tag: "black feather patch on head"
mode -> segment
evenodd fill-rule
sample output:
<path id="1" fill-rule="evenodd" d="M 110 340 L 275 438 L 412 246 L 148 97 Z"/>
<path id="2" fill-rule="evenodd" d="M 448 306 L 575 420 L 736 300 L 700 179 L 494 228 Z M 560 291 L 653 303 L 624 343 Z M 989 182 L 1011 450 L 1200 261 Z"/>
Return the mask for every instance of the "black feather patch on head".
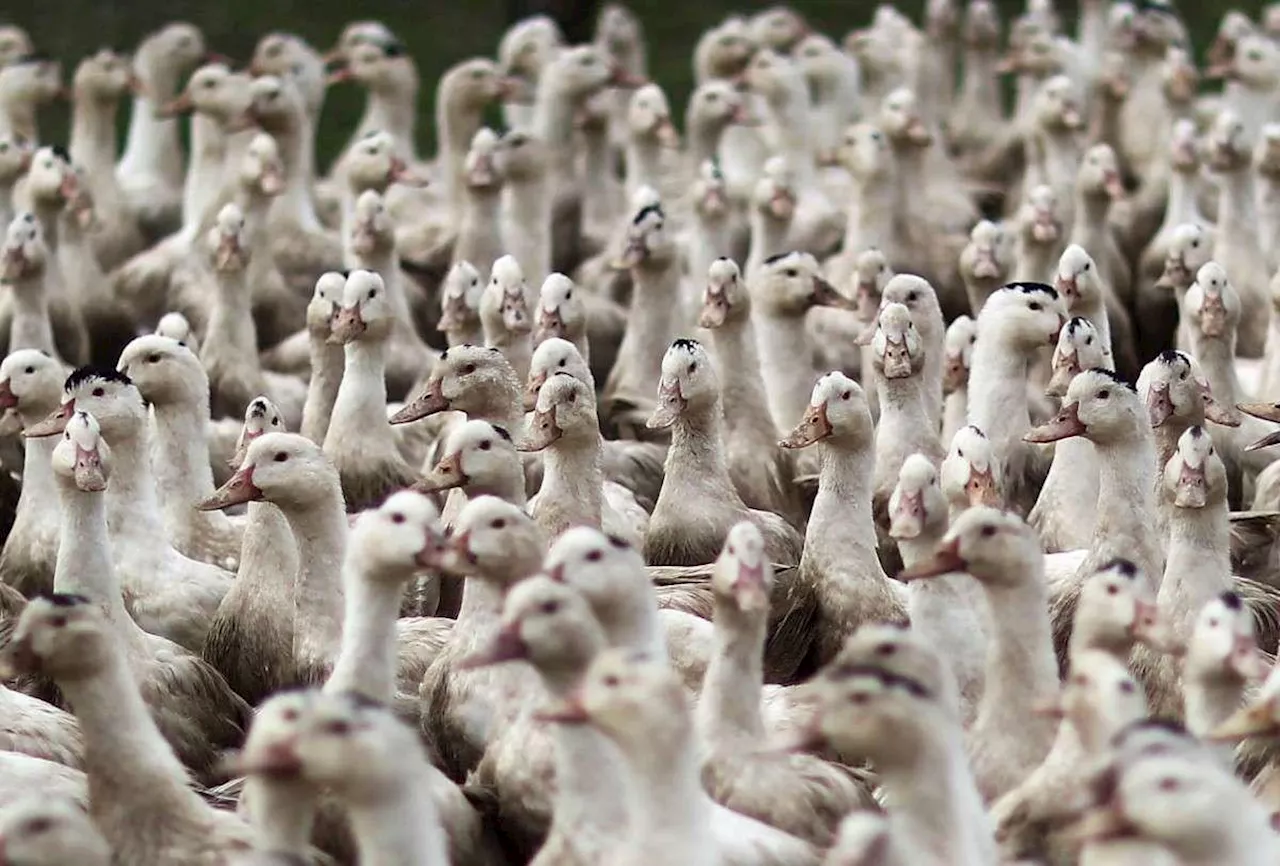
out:
<path id="1" fill-rule="evenodd" d="M 384 55 L 389 58 L 401 57 L 407 54 L 406 48 L 402 43 L 394 39 L 383 41 L 381 45 Z"/>
<path id="2" fill-rule="evenodd" d="M 779 253 L 769 257 L 764 260 L 763 264 L 769 265 L 794 255 L 794 251 L 789 251 L 787 252 Z"/>
<path id="3" fill-rule="evenodd" d="M 349 279 L 352 273 L 352 269 L 344 269 L 339 272 L 344 279 Z"/>
<path id="4" fill-rule="evenodd" d="M 661 218 L 666 218 L 663 210 L 661 204 L 656 203 L 647 206 L 638 211 L 633 219 L 633 225 L 639 225 L 649 214 L 654 214 Z"/>
<path id="5" fill-rule="evenodd" d="M 1105 377 L 1117 384 L 1123 386 L 1129 390 L 1136 393 L 1136 387 L 1113 371 L 1102 368 L 1093 368 L 1088 372 L 1097 374 Z"/>
<path id="6" fill-rule="evenodd" d="M 63 145 L 53 145 L 49 148 L 53 154 L 61 160 L 69 164 L 72 162 L 69 152 Z"/>
<path id="7" fill-rule="evenodd" d="M 1091 325 L 1088 319 L 1078 316 L 1070 319 L 1067 326 L 1068 331 L 1072 333 L 1086 325 Z"/>
<path id="8" fill-rule="evenodd" d="M 1204 435 L 1204 429 L 1199 426 L 1191 426 L 1188 431 L 1192 437 L 1192 438 L 1197 439 Z"/>
<path id="9" fill-rule="evenodd" d="M 499 437 L 510 443 L 512 440 L 510 433 L 505 427 L 498 425 L 491 425 Z"/>
<path id="10" fill-rule="evenodd" d="M 1180 351 L 1172 349 L 1168 349 L 1163 351 L 1157 356 L 1157 360 L 1163 364 L 1170 365 L 1180 360 L 1186 360 L 1186 355 Z"/>
<path id="11" fill-rule="evenodd" d="M 611 534 L 607 535 L 607 539 L 611 546 L 620 550 L 629 550 L 631 547 L 630 543 L 618 535 Z"/>
<path id="12" fill-rule="evenodd" d="M 985 432 L 980 428 L 974 425 L 967 425 L 965 429 L 972 432 L 978 436 L 983 439 L 987 439 Z"/>
<path id="13" fill-rule="evenodd" d="M 1224 592 L 1218 597 L 1225 607 L 1233 611 L 1239 611 L 1243 609 L 1243 604 L 1242 600 L 1238 594 L 1229 590 Z"/>
<path id="14" fill-rule="evenodd" d="M 1123 576 L 1129 579 L 1136 579 L 1138 572 L 1136 564 L 1130 560 L 1118 557 L 1110 560 L 1102 565 L 1099 571 L 1109 571 L 1113 570 L 1118 572 Z"/>
<path id="15" fill-rule="evenodd" d="M 671 343 L 671 348 L 677 348 L 686 351 L 694 351 L 700 348 L 700 344 L 695 340 L 687 338 L 678 338 Z"/>
<path id="16" fill-rule="evenodd" d="M 67 378 L 64 383 L 64 391 L 71 391 L 87 383 L 94 381 L 116 382 L 121 384 L 133 386 L 132 380 L 124 373 L 109 367 L 93 365 L 87 365 L 74 370 Z"/>
<path id="17" fill-rule="evenodd" d="M 43 598 L 51 604 L 58 607 L 71 607 L 90 604 L 90 599 L 83 595 L 67 593 L 55 593 L 44 594 Z"/>
<path id="18" fill-rule="evenodd" d="M 1053 299 L 1058 298 L 1058 292 L 1051 286 L 1045 283 L 1028 281 L 1010 282 L 1001 288 L 1004 290 L 1011 291 L 1016 291 L 1026 294 L 1042 293 Z"/>

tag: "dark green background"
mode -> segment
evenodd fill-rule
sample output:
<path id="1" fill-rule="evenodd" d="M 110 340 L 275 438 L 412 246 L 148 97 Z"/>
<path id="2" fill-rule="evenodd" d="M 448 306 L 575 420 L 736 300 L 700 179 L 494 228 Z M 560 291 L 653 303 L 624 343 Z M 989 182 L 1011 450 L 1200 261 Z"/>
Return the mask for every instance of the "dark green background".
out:
<path id="1" fill-rule="evenodd" d="M 345 22 L 353 18 L 380 18 L 399 34 L 418 63 L 422 81 L 419 145 L 424 155 L 434 151 L 431 106 L 436 79 L 452 64 L 471 55 L 494 53 L 500 35 L 522 0 L 466 0 L 462 2 L 380 2 L 355 4 L 333 0 L 275 0 L 271 3 L 242 0 L 110 3 L 97 0 L 49 0 L 31 3 L 13 20 L 29 29 L 40 50 L 63 60 L 68 78 L 78 58 L 103 46 L 129 50 L 144 33 L 171 19 L 184 18 L 204 28 L 211 49 L 246 61 L 258 36 L 272 29 L 293 30 L 319 46 L 329 47 Z M 732 12 L 750 12 L 773 4 L 730 0 L 648 0 L 632 5 L 640 13 L 648 38 L 651 75 L 668 90 L 678 120 L 692 82 L 691 55 L 700 32 Z M 344 142 L 359 113 L 363 97 L 352 84 L 333 88 L 325 107 L 319 145 L 322 166 Z M 801 0 L 790 4 L 805 14 L 814 26 L 836 38 L 869 21 L 875 3 Z M 1198 52 L 1202 54 L 1227 3 L 1192 3 L 1179 4 Z M 44 137 L 55 142 L 64 138 L 66 108 L 54 108 L 42 120 Z M 1024 9 L 1024 0 L 996 0 L 1006 19 Z M 1074 4 L 1059 4 L 1065 20 L 1074 21 Z M 900 4 L 918 19 L 919 2 Z M 1259 7 L 1248 4 L 1240 8 L 1256 16 Z"/>

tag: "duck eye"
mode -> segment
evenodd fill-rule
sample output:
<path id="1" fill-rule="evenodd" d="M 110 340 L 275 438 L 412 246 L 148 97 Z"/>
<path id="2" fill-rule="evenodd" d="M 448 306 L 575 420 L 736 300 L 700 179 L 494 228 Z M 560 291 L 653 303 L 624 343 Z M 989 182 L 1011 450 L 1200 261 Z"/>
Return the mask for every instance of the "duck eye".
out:
<path id="1" fill-rule="evenodd" d="M 66 626 L 67 622 L 67 618 L 64 616 L 56 616 L 49 620 L 50 625 L 55 628 L 61 628 Z"/>
<path id="2" fill-rule="evenodd" d="M 620 685 L 620 679 L 615 675 L 608 675 L 603 678 L 603 684 L 608 687 L 614 688 Z"/>
<path id="3" fill-rule="evenodd" d="M 1039 312 L 1043 309 L 1042 304 L 1038 302 L 1033 302 L 1029 304 L 1029 308 L 1033 311 Z"/>
<path id="4" fill-rule="evenodd" d="M 105 396 L 105 389 L 101 387 L 97 387 L 92 390 L 92 396 L 97 397 L 101 397 Z"/>
<path id="5" fill-rule="evenodd" d="M 1119 586 L 1111 584 L 1106 587 L 1107 594 L 1113 596 L 1119 594 Z"/>
<path id="6" fill-rule="evenodd" d="M 1119 683 L 1119 689 L 1122 693 L 1131 694 L 1136 690 L 1133 682 L 1128 680 L 1124 680 Z"/>
<path id="7" fill-rule="evenodd" d="M 696 372 L 697 368 L 697 362 L 691 362 L 688 366 L 688 373 L 692 374 Z"/>
<path id="8" fill-rule="evenodd" d="M 852 392 L 847 390 L 841 393 L 841 399 L 846 401 L 852 398 Z"/>
<path id="9" fill-rule="evenodd" d="M 1087 272 L 1091 270 L 1091 263 L 1086 263 L 1083 268 L 1083 271 Z"/>
<path id="10" fill-rule="evenodd" d="M 483 451 L 487 451 L 491 450 L 492 446 L 491 440 L 484 440 L 478 445 L 479 449 Z"/>
<path id="11" fill-rule="evenodd" d="M 35 372 L 35 368 L 32 366 L 27 366 L 29 367 L 25 368 L 25 373 L 29 374 L 33 374 Z"/>
<path id="12" fill-rule="evenodd" d="M 558 612 L 561 604 L 557 601 L 551 600 L 545 602 L 541 605 L 541 609 L 544 614 L 554 614 Z"/>
<path id="13" fill-rule="evenodd" d="M 327 724 L 325 729 L 327 733 L 338 736 L 348 736 L 351 732 L 351 728 L 350 724 L 344 721 L 334 721 Z"/>
<path id="14" fill-rule="evenodd" d="M 152 353 L 147 357 L 147 362 L 153 364 L 157 363 L 161 360 L 161 356 L 157 353 Z"/>
<path id="15" fill-rule="evenodd" d="M 466 364 L 461 368 L 460 372 L 464 375 L 469 375 L 475 372 L 476 368 L 474 364 Z"/>
<path id="16" fill-rule="evenodd" d="M 588 552 L 584 558 L 589 562 L 600 562 L 603 558 L 603 551 L 596 549 Z"/>
<path id="17" fill-rule="evenodd" d="M 404 514 L 399 512 L 394 512 L 390 517 L 391 521 L 395 524 L 402 524 L 405 522 L 406 518 Z"/>
<path id="18" fill-rule="evenodd" d="M 908 303 L 915 303 L 918 299 L 918 293 L 914 291 L 908 294 L 907 299 Z"/>
<path id="19" fill-rule="evenodd" d="M 981 532 L 981 536 L 987 538 L 993 537 L 996 533 L 996 528 L 991 525 L 982 526 Z"/>
<path id="20" fill-rule="evenodd" d="M 784 271 L 784 276 L 791 278 L 795 278 L 799 273 L 793 268 L 789 268 Z"/>
<path id="21" fill-rule="evenodd" d="M 504 529 L 506 525 L 506 520 L 503 518 L 497 518 L 492 521 L 490 525 L 492 529 L 499 530 Z"/>
<path id="22" fill-rule="evenodd" d="M 891 643 L 883 643 L 878 646 L 875 651 L 878 656 L 890 656 L 896 654 L 896 646 Z"/>
<path id="23" fill-rule="evenodd" d="M 35 835 L 44 833 L 52 829 L 52 822 L 49 818 L 37 818 L 29 822 L 26 826 L 28 833 Z"/>
<path id="24" fill-rule="evenodd" d="M 562 368 L 566 366 L 566 359 L 561 358 L 558 362 L 557 366 Z"/>
<path id="25" fill-rule="evenodd" d="M 283 711 L 282 716 L 284 721 L 293 722 L 299 720 L 299 712 L 294 708 L 289 708 Z"/>
<path id="26" fill-rule="evenodd" d="M 1160 790 L 1166 792 L 1174 792 L 1180 789 L 1180 783 L 1176 778 L 1168 777 L 1161 780 L 1159 784 Z"/>
<path id="27" fill-rule="evenodd" d="M 368 299 L 373 300 L 377 295 L 377 289 L 371 289 L 368 293 Z"/>
<path id="28" fill-rule="evenodd" d="M 1107 389 L 1103 389 L 1105 390 L 1099 391 L 1097 395 L 1099 399 L 1104 400 L 1109 399 L 1110 395 L 1110 391 Z"/>
<path id="29" fill-rule="evenodd" d="M 1216 618 L 1211 618 L 1208 622 L 1209 627 L 1218 627 L 1220 624 L 1220 620 Z"/>
<path id="30" fill-rule="evenodd" d="M 277 452 L 273 458 L 274 462 L 281 463 L 288 461 L 288 454 L 285 452 Z"/>

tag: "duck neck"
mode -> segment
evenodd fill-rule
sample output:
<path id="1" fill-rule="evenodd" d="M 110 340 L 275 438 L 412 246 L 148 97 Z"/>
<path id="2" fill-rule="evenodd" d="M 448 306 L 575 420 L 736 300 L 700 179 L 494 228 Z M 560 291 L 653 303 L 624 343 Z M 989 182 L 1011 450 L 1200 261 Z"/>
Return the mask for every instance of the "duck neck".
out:
<path id="1" fill-rule="evenodd" d="M 554 200 L 554 189 L 545 176 L 537 178 L 510 180 L 504 185 L 502 204 L 502 239 L 507 251 L 517 259 L 530 286 L 539 286 L 551 269 L 551 229 Z"/>
<path id="2" fill-rule="evenodd" d="M 223 167 L 226 162 L 228 137 L 218 122 L 197 112 L 191 118 L 191 144 L 190 167 L 183 182 L 182 215 L 184 230 L 195 233 L 217 199 L 223 175 Z"/>
<path id="3" fill-rule="evenodd" d="M 144 417 L 136 424 L 136 428 L 114 443 L 109 442 L 115 461 L 111 480 L 106 493 L 108 504 L 108 525 L 113 544 L 148 547 L 156 544 L 157 539 L 167 538 L 158 504 L 155 480 L 150 458 L 151 449 L 149 425 Z"/>
<path id="4" fill-rule="evenodd" d="M 247 269 L 238 269 L 230 271 L 219 270 L 215 273 L 217 288 L 206 331 L 204 346 L 215 346 L 240 361 L 256 359 L 258 350 L 256 328 L 252 312 L 251 295 Z"/>
<path id="5" fill-rule="evenodd" d="M 386 419 L 387 405 L 385 375 L 387 348 L 386 339 L 354 339 L 344 345 L 344 371 L 338 389 L 325 439 L 325 451 L 329 452 L 343 442 L 361 449 L 373 439 L 380 445 L 393 444 L 394 436 Z"/>
<path id="6" fill-rule="evenodd" d="M 980 112 L 983 118 L 996 118 L 1001 116 L 1002 111 L 999 75 L 997 71 L 998 59 L 997 52 L 986 46 L 967 46 L 962 54 L 963 72 L 959 100 L 966 108 Z"/>
<path id="7" fill-rule="evenodd" d="M 1069 189 L 1074 181 L 1081 160 L 1082 152 L 1078 141 L 1073 133 L 1065 131 L 1038 130 L 1035 136 L 1035 141 L 1038 145 L 1044 174 L 1042 180 L 1056 190 Z"/>
<path id="8" fill-rule="evenodd" d="M 343 573 L 345 592 L 345 615 L 343 621 L 341 647 L 331 675 L 323 687 L 327 693 L 354 691 L 389 707 L 395 698 L 397 638 L 395 624 L 399 615 L 401 592 L 411 575 L 405 575 L 403 581 L 388 581 L 385 575 L 376 574 L 357 557 L 348 556 Z"/>
<path id="9" fill-rule="evenodd" d="M 207 434 L 209 400 L 207 388 L 201 390 L 196 399 L 188 402 L 181 401 L 153 408 L 155 438 L 152 450 L 154 457 L 152 464 L 158 488 L 165 491 L 164 501 L 182 526 L 191 517 L 193 504 L 210 495 L 215 488 L 209 457 Z"/>
<path id="10" fill-rule="evenodd" d="M 756 274 L 768 258 L 785 252 L 787 248 L 787 236 L 792 223 L 790 219 L 782 220 L 764 212 L 761 208 L 751 207 L 748 217 L 750 232 L 750 246 L 745 271 L 749 279 Z"/>
<path id="11" fill-rule="evenodd" d="M 1196 617 L 1207 603 L 1231 587 L 1230 528 L 1228 511 L 1224 498 L 1200 508 L 1185 508 L 1174 505 L 1170 510 L 1167 560 L 1158 598 L 1161 611 L 1168 616 L 1179 637 L 1189 638 Z"/>
<path id="12" fill-rule="evenodd" d="M 644 186 L 648 186 L 654 189 L 661 189 L 663 148 L 653 136 L 633 134 L 628 137 L 626 148 L 625 177 L 625 188 L 628 202 L 632 199 L 638 189 Z"/>
<path id="13" fill-rule="evenodd" d="M 114 173 L 116 157 L 116 117 L 118 104 L 115 100 L 100 101 L 90 97 L 79 97 L 74 103 L 69 145 L 69 152 L 74 164 L 84 169 L 91 178 Z"/>
<path id="14" fill-rule="evenodd" d="M 1247 682 L 1232 675 L 1225 675 L 1217 671 L 1195 675 L 1188 673 L 1184 675 L 1183 692 L 1186 724 L 1188 731 L 1196 737 L 1207 738 L 1211 732 L 1239 709 L 1245 698 Z M 1234 748 L 1230 747 L 1222 750 L 1230 766 L 1234 765 Z"/>
<path id="15" fill-rule="evenodd" d="M 804 317 L 753 311 L 752 317 L 760 361 L 760 370 L 774 425 L 780 430 L 788 430 L 802 417 L 807 408 L 809 393 L 814 375 L 812 365 L 805 352 L 797 350 L 808 345 L 808 336 Z"/>
<path id="16" fill-rule="evenodd" d="M 489 273 L 501 247 L 502 203 L 502 188 L 495 186 L 476 186 L 464 183 L 461 192 L 461 214 L 455 260 L 465 260 L 471 262 L 481 274 Z M 592 197 L 588 190 L 584 190 L 584 209 Z M 584 210 L 584 221 L 588 217 Z"/>
<path id="17" fill-rule="evenodd" d="M 1197 201 L 1196 182 L 1199 174 L 1176 170 L 1170 173 L 1167 200 L 1164 219 L 1157 236 L 1171 232 L 1178 226 L 1186 223 L 1201 222 Z"/>
<path id="18" fill-rule="evenodd" d="M 1252 170 L 1247 166 L 1219 174 L 1221 194 L 1221 201 L 1219 208 L 1218 230 L 1220 234 L 1252 234 L 1256 233 Z"/>
<path id="19" fill-rule="evenodd" d="M 60 525 L 59 510 L 59 500 L 55 485 L 55 477 L 51 465 L 52 453 L 59 440 L 57 436 L 24 440 L 23 476 L 15 523 L 46 520 L 55 525 Z M 50 407 L 48 411 L 39 413 L 38 417 L 27 417 L 27 413 L 21 413 L 23 427 L 33 426 L 57 407 Z"/>
<path id="20" fill-rule="evenodd" d="M 465 623 L 467 632 L 479 631 L 479 627 L 496 622 L 501 614 L 504 594 L 501 582 L 495 579 L 479 575 L 468 575 L 464 583 L 463 592 L 457 622 Z"/>
<path id="21" fill-rule="evenodd" d="M 533 351 L 532 335 L 530 331 L 517 332 L 508 330 L 499 320 L 496 327 L 485 327 L 482 318 L 482 330 L 484 334 L 484 343 L 486 347 L 498 349 L 512 367 L 520 380 L 527 380 Z"/>
<path id="22" fill-rule="evenodd" d="M 575 151 L 572 139 L 575 112 L 577 105 L 575 99 L 562 91 L 553 75 L 544 74 L 540 80 L 534 107 L 532 123 L 536 134 L 547 147 L 556 188 L 569 183 L 574 177 L 573 159 Z"/>
<path id="23" fill-rule="evenodd" d="M 279 145 L 286 176 L 285 189 L 273 205 L 273 213 L 287 216 L 298 225 L 309 230 L 320 230 L 320 224 L 315 212 L 311 191 L 315 178 L 313 146 L 313 129 L 304 112 L 298 112 L 288 127 L 274 132 Z"/>
<path id="24" fill-rule="evenodd" d="M 294 656 L 301 669 L 327 670 L 340 647 L 343 622 L 344 591 L 341 574 L 348 525 L 339 483 L 335 477 L 320 501 L 303 508 L 282 507 L 298 548 L 299 568 L 295 592 Z"/>
<path id="25" fill-rule="evenodd" d="M 996 449 L 1007 452 L 1030 428 L 1030 417 L 1027 394 L 1028 357 L 1013 346 L 992 341 L 979 340 L 974 346 L 969 381 L 969 422 L 984 432 Z"/>
<path id="26" fill-rule="evenodd" d="M 57 479 L 58 495 L 62 510 L 54 578 L 54 592 L 83 595 L 93 600 L 104 612 L 113 629 L 119 634 L 132 622 L 124 604 L 121 586 L 112 563 L 107 525 L 105 495 L 100 492 L 92 493 L 81 491 L 68 479 Z"/>
<path id="27" fill-rule="evenodd" d="M 999 614 L 990 617 L 990 639 L 987 651 L 985 685 L 974 728 L 991 736 L 1027 728 L 1029 720 L 1036 719 L 1035 708 L 1037 703 L 1056 694 L 1059 680 L 1048 610 L 1048 601 L 1043 568 L 1043 557 L 1037 549 L 1033 561 L 1015 566 L 1029 570 L 1022 581 L 1010 586 L 983 584 L 990 610 Z M 1040 718 L 1037 724 L 1042 728 L 1052 724 Z"/>
<path id="28" fill-rule="evenodd" d="M 1234 406 L 1241 393 L 1235 362 L 1236 336 L 1234 332 L 1229 331 L 1221 337 L 1208 337 L 1193 328 L 1192 341 L 1195 355 L 1209 381 L 1211 391 L 1215 400 L 1223 405 Z"/>
<path id="29" fill-rule="evenodd" d="M 271 780 L 255 773 L 245 779 L 241 803 L 249 824 L 255 830 L 257 846 L 262 851 L 285 855 L 294 855 L 306 861 L 316 812 L 316 796 L 313 788 L 307 783 Z"/>
<path id="30" fill-rule="evenodd" d="M 325 335 L 312 333 L 309 337 L 311 370 L 300 429 L 301 434 L 318 445 L 323 445 L 345 369 L 345 352 L 343 347 L 329 343 Z"/>
<path id="31" fill-rule="evenodd" d="M 908 377 L 891 379 L 876 375 L 880 410 L 880 416 L 876 429 L 876 456 L 877 476 L 875 485 L 878 490 L 891 490 L 895 484 L 902 459 L 917 450 L 924 450 L 931 444 L 936 448 L 937 425 L 932 423 L 926 407 L 922 373 L 918 372 Z"/>
<path id="32" fill-rule="evenodd" d="M 1071 236 L 1073 241 L 1091 249 L 1105 249 L 1108 227 L 1108 215 L 1112 201 L 1106 194 L 1088 193 L 1077 193 L 1075 201 L 1075 213 Z"/>
<path id="33" fill-rule="evenodd" d="M 833 435 L 819 444 L 821 466 L 817 493 L 808 524 L 802 560 L 802 571 L 806 560 L 834 563 L 879 577 L 884 576 L 876 553 L 877 541 L 872 509 L 872 481 L 876 459 L 872 450 Z"/>
<path id="34" fill-rule="evenodd" d="M 890 814 L 901 815 L 904 835 L 918 840 L 928 850 L 948 855 L 947 862 L 958 864 L 975 864 L 994 861 L 993 856 L 984 857 L 980 839 L 984 833 L 989 834 L 988 823 L 959 732 L 949 728 L 918 739 L 921 747 L 902 763 L 883 762 L 876 768 L 880 772 L 885 807 Z"/>
<path id="35" fill-rule="evenodd" d="M 710 850 L 712 842 L 709 838 L 712 819 L 711 801 L 703 791 L 697 769 L 699 765 L 692 738 L 684 731 L 679 737 L 653 738 L 643 745 L 623 752 L 628 771 L 629 838 L 643 840 L 646 847 L 653 844 L 661 855 L 647 862 L 683 863 L 696 862 L 687 858 L 699 852 Z"/>
<path id="36" fill-rule="evenodd" d="M 372 88 L 368 91 L 364 113 L 359 125 L 364 128 L 384 131 L 391 135 L 397 152 L 404 157 L 410 157 L 415 153 L 417 86 L 399 87 Z"/>
<path id="37" fill-rule="evenodd" d="M 584 226 L 612 227 L 617 217 L 617 210 L 613 196 L 617 189 L 614 179 L 615 156 L 606 129 L 591 128 L 582 130 L 582 151 L 584 184 L 582 191 L 582 222 Z"/>
<path id="38" fill-rule="evenodd" d="M 855 182 L 854 193 L 849 202 L 843 248 L 848 251 L 856 250 L 873 245 L 885 245 L 890 239 L 886 234 L 886 229 L 892 225 L 898 212 L 896 192 L 896 180 L 891 176 L 870 178 Z"/>
<path id="39" fill-rule="evenodd" d="M 587 525 L 600 528 L 604 503 L 602 460 L 602 440 L 596 428 L 583 435 L 560 438 L 545 451 L 544 481 L 539 496 L 575 513 L 567 516 L 571 525 Z"/>
<path id="40" fill-rule="evenodd" d="M 811 108 L 807 86 L 802 79 L 797 79 L 776 98 L 770 98 L 767 103 L 778 137 L 776 152 L 786 157 L 795 174 L 797 189 L 806 188 L 814 179 L 815 165 L 810 116 Z"/>
<path id="41" fill-rule="evenodd" d="M 1094 442 L 1099 468 L 1097 518 L 1088 556 L 1079 573 L 1091 574 L 1104 563 L 1118 557 L 1134 560 L 1152 582 L 1163 570 L 1164 553 L 1162 540 L 1157 536 L 1153 493 L 1156 473 L 1154 442 L 1149 425 L 1138 424 L 1131 438 L 1113 442 Z"/>
<path id="42" fill-rule="evenodd" d="M 381 784 L 370 797 L 349 803 L 349 817 L 359 853 L 359 862 L 371 866 L 448 866 L 449 858 L 445 843 L 445 833 L 440 821 L 431 786 L 431 773 L 438 772 L 421 761 L 422 767 L 406 766 L 392 782 Z"/>
<path id="43" fill-rule="evenodd" d="M 642 381 L 655 387 L 661 378 L 661 360 L 677 332 L 680 274 L 680 268 L 673 262 L 652 263 L 646 262 L 630 270 L 634 284 L 627 325 L 617 356 L 630 358 L 642 365 L 643 375 Z"/>
<path id="44" fill-rule="evenodd" d="M 207 808 L 190 788 L 190 781 L 186 771 L 156 727 L 141 696 L 136 679 L 120 649 L 114 647 L 104 655 L 102 668 L 90 678 L 59 681 L 63 694 L 74 709 L 86 744 L 84 762 L 95 819 L 102 820 L 104 814 L 117 813 L 110 822 L 126 826 L 139 815 L 138 809 L 167 824 L 195 817 L 202 827 Z"/>
<path id="45" fill-rule="evenodd" d="M 445 90 L 447 77 L 441 80 L 441 91 L 436 98 L 436 120 L 437 138 L 440 143 L 440 158 L 447 199 L 451 202 L 456 212 L 461 210 L 467 197 L 465 171 L 466 157 L 472 140 L 483 122 L 482 114 L 467 109 L 453 100 Z"/>
<path id="46" fill-rule="evenodd" d="M 26 348 L 38 349 L 52 356 L 56 354 L 44 272 L 20 279 L 11 284 L 13 299 L 13 310 L 10 324 L 9 351 Z"/>
<path id="47" fill-rule="evenodd" d="M 157 68 L 160 64 L 144 61 L 134 64 L 142 86 L 133 100 L 125 147 L 119 168 L 121 174 L 157 172 L 175 189 L 181 186 L 184 168 L 179 119 L 161 116 L 161 106 L 174 98 L 178 83 L 176 74 L 169 70 Z"/>
<path id="48" fill-rule="evenodd" d="M 750 319 L 743 317 L 726 323 L 710 331 L 713 346 L 721 375 L 721 390 L 725 418 L 733 426 L 739 424 L 768 418 L 768 405 L 765 388 L 760 374 L 761 366 Z"/>
<path id="49" fill-rule="evenodd" d="M 723 446 L 723 415 L 719 399 L 707 406 L 688 407 L 681 413 L 673 427 L 667 462 L 667 474 L 681 479 L 683 484 L 709 491 L 713 495 L 720 493 L 731 502 L 738 498 L 732 483 Z"/>
<path id="50" fill-rule="evenodd" d="M 763 649 L 768 627 L 767 617 L 743 611 L 716 596 L 714 613 L 714 644 L 703 681 L 702 695 L 697 706 L 698 728 L 707 744 L 729 741 L 744 742 L 761 742 L 766 734 L 760 708 L 764 680 Z"/>
<path id="51" fill-rule="evenodd" d="M 24 98 L 6 100 L 0 104 L 0 126 L 13 135 L 23 137 L 32 142 L 40 141 L 38 130 L 36 106 L 31 100 Z"/>

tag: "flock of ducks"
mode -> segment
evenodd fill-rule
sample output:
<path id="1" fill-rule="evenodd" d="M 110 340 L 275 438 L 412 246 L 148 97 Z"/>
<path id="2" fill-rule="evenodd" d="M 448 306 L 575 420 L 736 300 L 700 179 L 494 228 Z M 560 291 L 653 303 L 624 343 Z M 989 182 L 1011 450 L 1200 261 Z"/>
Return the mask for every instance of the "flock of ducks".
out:
<path id="1" fill-rule="evenodd" d="M 838 44 L 785 6 L 723 21 L 701 35 L 681 132 L 662 88 L 647 81 L 644 28 L 625 6 L 603 8 L 592 44 L 567 45 L 553 20 L 534 16 L 508 29 L 495 57 L 462 60 L 436 83 L 435 156 L 415 150 L 419 80 L 413 56 L 382 23 L 353 22 L 326 54 L 289 32 L 263 35 L 247 67 L 210 53 L 197 26 L 175 22 L 147 36 L 129 57 L 106 49 L 80 61 L 69 81 L 18 26 L 0 27 L 0 512 L 0 862 L 12 866 L 357 863 L 367 866 L 818 866 L 1277 866 L 1280 855 L 1280 447 L 1280 42 L 1280 6 L 1224 16 L 1203 75 L 1225 83 L 1205 95 L 1182 20 L 1165 0 L 1086 0 L 1071 34 L 1049 0 L 1036 0 L 1005 30 L 991 0 L 930 0 L 920 25 L 887 4 Z M 328 86 L 363 87 L 367 109 L 326 176 L 312 155 Z M 69 143 L 42 142 L 39 113 L 60 96 L 73 106 Z M 133 104 L 122 153 L 114 131 L 123 100 Z M 504 132 L 483 124 L 500 103 Z"/>

